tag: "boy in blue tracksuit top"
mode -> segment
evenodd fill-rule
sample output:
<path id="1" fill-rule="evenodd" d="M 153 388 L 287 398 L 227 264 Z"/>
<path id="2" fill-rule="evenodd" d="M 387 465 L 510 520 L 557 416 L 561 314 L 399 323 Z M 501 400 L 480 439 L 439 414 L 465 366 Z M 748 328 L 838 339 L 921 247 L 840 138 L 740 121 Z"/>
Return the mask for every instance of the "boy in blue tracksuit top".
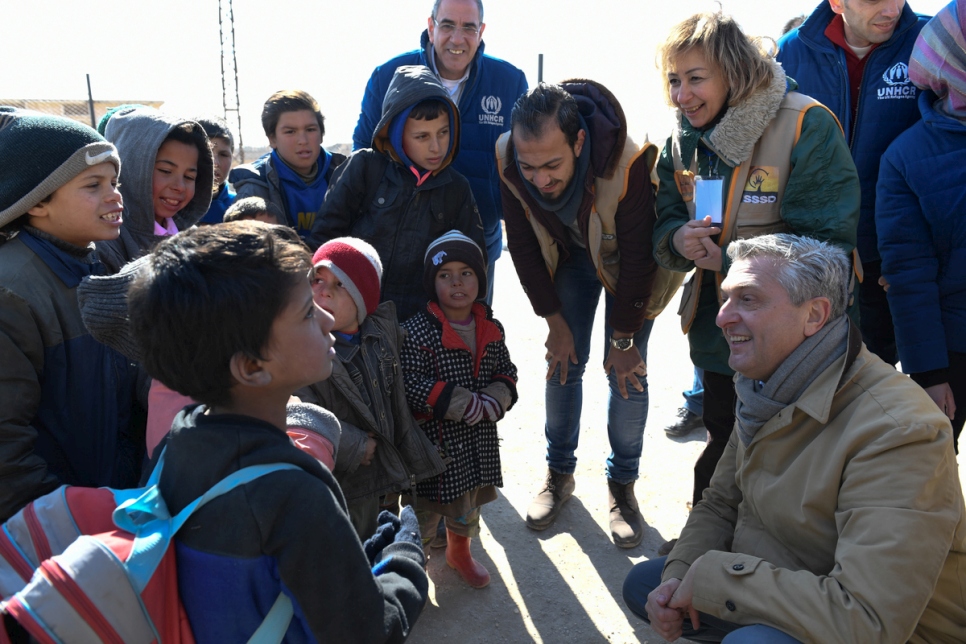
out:
<path id="1" fill-rule="evenodd" d="M 862 264 L 864 279 L 859 290 L 860 322 L 863 338 L 869 349 L 891 365 L 897 362 L 894 330 L 885 293 L 878 281 L 882 268 L 877 246 L 874 211 L 880 158 L 892 141 L 920 118 L 917 102 L 918 90 L 909 80 L 907 66 L 915 40 L 928 18 L 917 14 L 902 0 L 868 4 L 865 0 L 823 0 L 801 26 L 785 35 L 779 42 L 778 60 L 788 75 L 799 83 L 798 91 L 824 103 L 838 118 L 850 147 L 861 185 L 861 202 L 856 249 Z"/>
<path id="2" fill-rule="evenodd" d="M 528 90 L 525 74 L 512 64 L 484 53 L 482 3 L 478 0 L 437 0 L 421 37 L 419 49 L 402 54 L 377 67 L 368 82 L 362 102 L 361 113 L 353 135 L 353 150 L 370 147 L 381 113 L 382 103 L 395 70 L 402 65 L 426 65 L 443 82 L 460 111 L 462 133 L 460 154 L 452 167 L 468 179 L 478 206 L 485 232 L 488 278 L 487 303 L 492 304 L 494 265 L 502 250 L 502 211 L 499 180 L 494 155 L 496 141 L 509 127 L 510 112 L 516 99 Z"/>
<path id="3" fill-rule="evenodd" d="M 178 512 L 222 478 L 250 465 L 290 463 L 299 468 L 274 472 L 232 490 L 196 511 L 176 536 L 179 592 L 197 643 L 247 642 L 282 593 L 291 600 L 293 613 L 283 642 L 403 642 L 424 606 L 428 588 L 416 515 L 404 509 L 398 528 L 364 550 L 349 521 L 344 498 L 329 468 L 294 445 L 286 433 L 289 397 L 297 389 L 330 376 L 333 359 L 332 317 L 314 303 L 309 278 L 310 257 L 295 233 L 288 228 L 248 220 L 194 228 L 160 243 L 127 293 L 131 330 L 149 373 L 179 393 L 201 402 L 179 412 L 167 437 L 159 489 L 171 513 Z M 338 422 L 323 409 L 305 404 L 306 412 Z"/>

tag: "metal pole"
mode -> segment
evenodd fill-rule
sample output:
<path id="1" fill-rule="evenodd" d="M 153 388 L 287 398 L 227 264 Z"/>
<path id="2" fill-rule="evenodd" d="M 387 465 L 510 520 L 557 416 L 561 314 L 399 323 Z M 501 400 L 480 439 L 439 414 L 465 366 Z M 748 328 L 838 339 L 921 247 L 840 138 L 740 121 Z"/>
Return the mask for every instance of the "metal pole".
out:
<path id="1" fill-rule="evenodd" d="M 92 128 L 96 129 L 97 127 L 94 104 L 91 88 L 90 75 L 86 74 L 87 87 L 88 91 L 89 108 L 89 112 L 91 124 Z"/>
<path id="2" fill-rule="evenodd" d="M 544 56 L 542 53 L 538 55 L 538 82 L 543 82 L 543 62 Z"/>

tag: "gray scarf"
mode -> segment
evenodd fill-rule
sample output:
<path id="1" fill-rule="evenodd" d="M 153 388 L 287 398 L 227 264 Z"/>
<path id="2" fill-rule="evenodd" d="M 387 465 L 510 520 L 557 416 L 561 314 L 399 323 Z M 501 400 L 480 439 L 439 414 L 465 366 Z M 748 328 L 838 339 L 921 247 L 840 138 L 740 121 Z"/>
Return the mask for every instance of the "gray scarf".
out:
<path id="1" fill-rule="evenodd" d="M 737 431 L 742 443 L 747 447 L 761 427 L 783 409 L 797 400 L 813 381 L 848 349 L 848 316 L 842 315 L 837 319 L 827 324 L 819 332 L 808 338 L 786 358 L 773 375 L 764 383 L 738 375 L 735 384 L 737 397 L 736 408 Z"/>
<path id="2" fill-rule="evenodd" d="M 554 200 L 547 200 L 529 180 L 523 182 L 527 190 L 541 208 L 550 212 L 554 212 L 563 224 L 568 227 L 572 225 L 576 219 L 583 197 L 582 187 L 585 182 L 590 160 L 591 146 L 589 130 L 582 115 L 578 115 L 580 120 L 580 127 L 585 131 L 585 138 L 580 156 L 576 160 L 576 166 L 574 176 L 560 197 Z M 517 170 L 522 178 L 523 174 L 517 161 Z"/>

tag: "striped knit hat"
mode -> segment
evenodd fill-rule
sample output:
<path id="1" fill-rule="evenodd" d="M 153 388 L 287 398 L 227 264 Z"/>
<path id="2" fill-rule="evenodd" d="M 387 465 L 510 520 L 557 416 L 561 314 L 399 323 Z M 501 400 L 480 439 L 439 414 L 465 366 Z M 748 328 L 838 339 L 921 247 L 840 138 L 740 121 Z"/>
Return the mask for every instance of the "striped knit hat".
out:
<path id="1" fill-rule="evenodd" d="M 368 315 L 375 311 L 380 299 L 380 285 L 383 268 L 377 251 L 364 240 L 352 237 L 343 237 L 329 240 L 317 250 L 313 257 L 313 268 L 323 266 L 331 270 L 341 282 L 352 298 L 357 308 L 357 320 L 360 325 Z"/>
<path id="2" fill-rule="evenodd" d="M 120 158 L 115 147 L 90 127 L 70 119 L 17 108 L 0 106 L 0 179 L 0 228 L 14 221 L 88 168 L 104 162 L 111 162 L 120 172 Z"/>
<path id="3" fill-rule="evenodd" d="M 939 111 L 959 120 L 966 120 L 966 0 L 954 0 L 938 12 L 923 28 L 916 41 L 909 64 L 909 78 L 920 89 L 933 91 L 940 99 L 936 107 Z"/>
<path id="4" fill-rule="evenodd" d="M 477 301 L 486 297 L 487 283 L 486 263 L 480 247 L 470 238 L 457 230 L 451 230 L 433 241 L 429 246 L 424 256 L 424 288 L 434 302 L 438 300 L 435 283 L 436 275 L 443 264 L 454 261 L 462 262 L 474 270 L 477 276 L 478 288 Z"/>

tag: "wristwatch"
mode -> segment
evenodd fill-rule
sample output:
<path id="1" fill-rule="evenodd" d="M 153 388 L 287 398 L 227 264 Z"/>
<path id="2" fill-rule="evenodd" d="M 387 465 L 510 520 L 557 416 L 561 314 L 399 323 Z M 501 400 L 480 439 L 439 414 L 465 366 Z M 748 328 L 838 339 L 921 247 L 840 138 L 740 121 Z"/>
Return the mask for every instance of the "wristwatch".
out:
<path id="1" fill-rule="evenodd" d="M 615 348 L 621 351 L 628 351 L 634 346 L 634 342 L 633 338 L 618 338 L 610 337 L 610 345 Z"/>

